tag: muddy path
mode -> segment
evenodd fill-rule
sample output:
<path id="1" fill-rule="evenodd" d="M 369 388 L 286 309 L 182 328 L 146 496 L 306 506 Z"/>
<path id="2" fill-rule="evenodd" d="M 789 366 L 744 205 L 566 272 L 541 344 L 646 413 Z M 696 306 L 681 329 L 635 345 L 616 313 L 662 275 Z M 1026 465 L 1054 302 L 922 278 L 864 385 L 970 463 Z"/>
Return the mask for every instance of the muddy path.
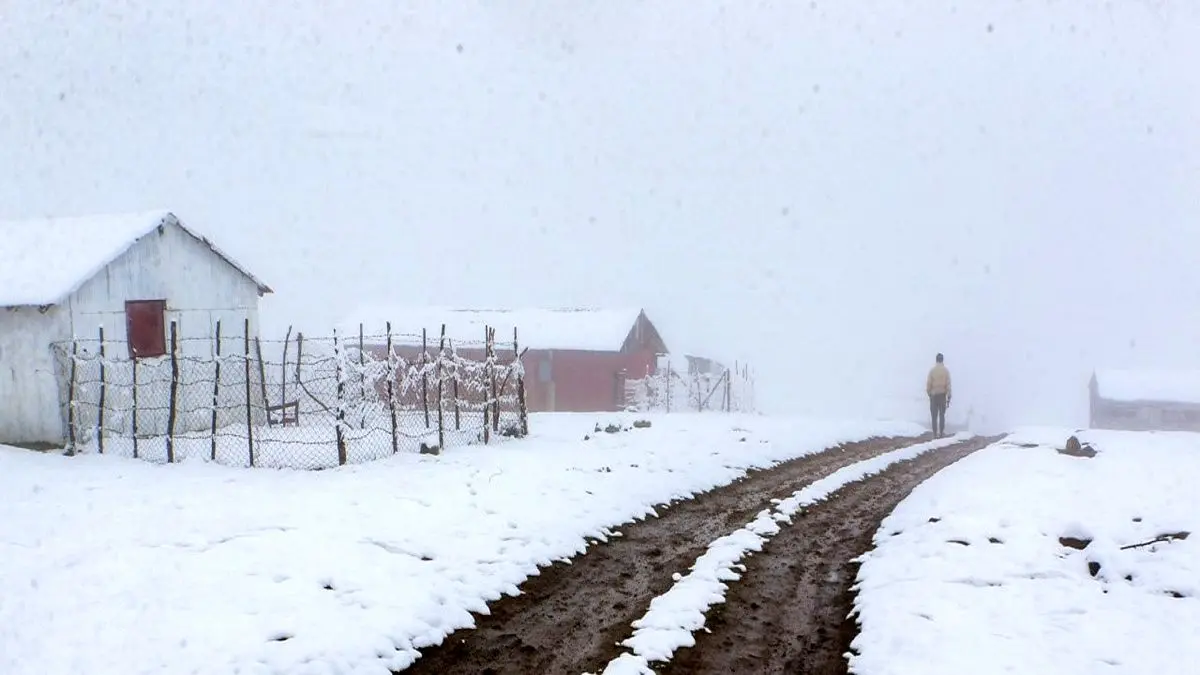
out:
<path id="1" fill-rule="evenodd" d="M 489 606 L 490 616 L 476 616 L 477 629 L 455 631 L 439 646 L 424 649 L 420 658 L 404 674 L 570 674 L 597 672 L 620 651 L 616 643 L 628 635 L 631 622 L 643 614 L 651 599 L 670 588 L 674 572 L 685 573 L 712 541 L 743 526 L 777 497 L 782 497 L 849 464 L 929 439 L 925 438 L 877 438 L 842 445 L 761 470 L 750 471 L 740 480 L 688 499 L 657 507 L 659 515 L 616 528 L 622 535 L 595 547 L 565 563 L 556 563 L 523 583 L 520 596 L 502 598 Z"/>
<path id="2" fill-rule="evenodd" d="M 895 464 L 877 475 L 844 487 L 825 501 L 808 509 L 768 542 L 763 551 L 745 560 L 746 568 L 741 580 L 731 584 L 724 604 L 715 606 L 708 614 L 705 631 L 696 634 L 696 647 L 679 650 L 669 664 L 651 663 L 658 674 L 693 675 L 739 673 L 805 675 L 846 675 L 848 666 L 844 656 L 858 631 L 854 620 L 847 618 L 853 603 L 852 587 L 859 565 L 850 561 L 870 549 L 877 526 L 913 488 L 942 469 L 999 439 L 978 437 Z"/>

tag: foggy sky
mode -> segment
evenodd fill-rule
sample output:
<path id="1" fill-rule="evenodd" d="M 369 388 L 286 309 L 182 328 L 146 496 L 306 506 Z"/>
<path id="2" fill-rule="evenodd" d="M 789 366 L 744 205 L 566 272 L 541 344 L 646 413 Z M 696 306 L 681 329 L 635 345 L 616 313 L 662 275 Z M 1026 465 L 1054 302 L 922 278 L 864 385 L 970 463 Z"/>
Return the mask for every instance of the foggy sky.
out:
<path id="1" fill-rule="evenodd" d="M 361 301 L 472 306 L 643 306 L 674 349 L 749 360 L 757 367 L 760 405 L 773 411 L 922 418 L 924 374 L 937 350 L 945 352 L 956 383 L 955 417 L 972 408 L 990 424 L 1086 424 L 1086 380 L 1094 366 L 1200 366 L 1200 267 L 1200 8 L 1189 0 L 926 2 L 608 2 L 402 3 L 242 2 L 0 0 L 0 219 L 168 208 L 212 238 L 277 290 L 262 303 L 265 330 L 322 333 Z"/>

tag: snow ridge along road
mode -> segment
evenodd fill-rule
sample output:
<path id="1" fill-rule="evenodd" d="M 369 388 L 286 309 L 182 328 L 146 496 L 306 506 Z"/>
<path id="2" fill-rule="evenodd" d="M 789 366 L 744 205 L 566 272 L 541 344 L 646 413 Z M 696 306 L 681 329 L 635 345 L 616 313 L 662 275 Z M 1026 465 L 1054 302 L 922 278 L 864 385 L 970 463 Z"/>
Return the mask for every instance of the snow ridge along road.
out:
<path id="1" fill-rule="evenodd" d="M 659 516 L 627 524 L 604 545 L 594 546 L 568 562 L 551 565 L 522 584 L 520 596 L 506 596 L 488 606 L 488 615 L 476 617 L 477 628 L 455 631 L 440 646 L 428 648 L 404 674 L 553 673 L 579 673 L 600 668 L 620 652 L 617 642 L 628 635 L 630 624 L 644 612 L 653 598 L 667 591 L 673 583 L 672 573 L 685 573 L 711 542 L 738 529 L 779 498 L 790 496 L 798 489 L 830 475 L 842 468 L 928 439 L 924 438 L 877 438 L 847 444 L 787 461 L 768 469 L 752 471 L 740 480 L 659 509 Z"/>
<path id="2" fill-rule="evenodd" d="M 858 627 L 851 615 L 857 559 L 870 548 L 877 526 L 912 489 L 946 467 L 999 439 L 976 437 L 926 451 L 914 457 L 895 462 L 877 474 L 849 482 L 811 506 L 803 509 L 793 524 L 782 528 L 764 547 L 764 552 L 746 560 L 741 582 L 730 585 L 724 602 L 709 613 L 704 632 L 695 635 L 695 646 L 675 652 L 670 662 L 654 665 L 661 675 L 684 673 L 700 675 L 750 672 L 766 674 L 844 675 L 847 671 L 846 655 Z M 647 668 L 622 672 L 655 672 Z"/>
<path id="3" fill-rule="evenodd" d="M 612 660 L 604 671 L 604 675 L 651 675 L 650 662 L 668 662 L 677 649 L 694 646 L 693 633 L 705 626 L 705 614 L 711 607 L 724 601 L 726 582 L 741 579 L 738 570 L 746 570 L 742 559 L 759 550 L 775 535 L 781 531 L 781 524 L 790 525 L 796 513 L 826 499 L 848 484 L 875 476 L 894 464 L 970 440 L 971 435 L 966 434 L 902 448 L 848 465 L 776 502 L 775 508 L 763 510 L 747 525 L 712 542 L 705 553 L 696 560 L 688 574 L 683 576 L 665 593 L 653 599 L 646 614 L 633 623 L 633 635 L 621 643 L 632 651 Z"/>

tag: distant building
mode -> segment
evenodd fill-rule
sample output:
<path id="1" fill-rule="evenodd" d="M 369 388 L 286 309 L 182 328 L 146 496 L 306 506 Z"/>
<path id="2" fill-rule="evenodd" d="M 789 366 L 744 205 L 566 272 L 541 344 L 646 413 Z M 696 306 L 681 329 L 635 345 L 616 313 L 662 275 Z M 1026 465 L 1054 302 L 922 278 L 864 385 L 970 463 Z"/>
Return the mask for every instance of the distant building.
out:
<path id="1" fill-rule="evenodd" d="M 383 353 L 380 337 L 386 332 L 385 322 L 391 322 L 395 352 L 409 361 L 419 358 L 423 347 L 436 354 L 442 326 L 458 354 L 471 360 L 484 360 L 485 325 L 496 329 L 496 357 L 501 364 L 513 361 L 514 327 L 525 373 L 526 404 L 529 412 L 584 412 L 617 411 L 625 408 L 626 380 L 640 378 L 655 371 L 657 356 L 668 350 L 658 330 L 641 309 L 540 309 L 486 310 L 439 308 L 363 308 L 342 322 L 342 334 L 353 336 L 361 323 L 369 350 Z"/>
<path id="2" fill-rule="evenodd" d="M 230 334 L 241 335 L 246 321 L 257 332 L 259 297 L 272 290 L 169 212 L 156 212 L 89 217 L 0 222 L 0 443 L 62 446 L 66 437 L 66 413 L 63 366 L 51 347 L 77 338 L 91 339 L 95 347 L 101 327 L 109 346 L 108 356 L 141 361 L 161 361 L 168 352 L 167 325 L 177 322 L 179 339 L 205 337 L 204 351 L 211 349 L 212 326 L 224 318 Z M 148 431 L 158 423 L 149 411 L 140 420 Z"/>
<path id="3" fill-rule="evenodd" d="M 1089 387 L 1090 411 L 1090 427 L 1098 429 L 1133 430 L 1200 431 L 1200 371 L 1165 371 L 1115 370 L 1097 370 L 1092 376 Z"/>

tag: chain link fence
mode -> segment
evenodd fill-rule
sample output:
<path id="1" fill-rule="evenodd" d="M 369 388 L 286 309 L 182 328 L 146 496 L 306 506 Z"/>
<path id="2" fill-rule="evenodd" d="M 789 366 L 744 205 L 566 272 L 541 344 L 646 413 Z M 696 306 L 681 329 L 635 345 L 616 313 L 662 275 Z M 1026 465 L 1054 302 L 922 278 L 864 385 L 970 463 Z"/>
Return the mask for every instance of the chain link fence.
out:
<path id="1" fill-rule="evenodd" d="M 448 446 L 492 442 L 501 437 L 521 437 L 529 433 L 524 401 L 524 377 L 515 342 L 501 345 L 490 328 L 484 341 L 452 341 L 442 337 L 433 345 L 422 335 L 388 334 L 316 337 L 289 334 L 285 340 L 263 340 L 250 336 L 247 323 L 231 331 L 217 323 L 210 338 L 181 337 L 173 323 L 168 327 L 168 352 L 163 356 L 131 358 L 127 344 L 98 337 L 54 344 L 70 451 L 111 454 L 171 463 L 198 457 L 234 466 L 320 469 L 375 460 L 401 452 L 436 452 Z"/>
<path id="2" fill-rule="evenodd" d="M 643 378 L 626 381 L 625 390 L 627 409 L 635 412 L 710 411 L 733 412 L 755 412 L 754 389 L 754 377 L 749 365 L 740 364 L 734 367 L 702 372 L 678 367 L 668 361 L 659 366 L 655 372 Z"/>

